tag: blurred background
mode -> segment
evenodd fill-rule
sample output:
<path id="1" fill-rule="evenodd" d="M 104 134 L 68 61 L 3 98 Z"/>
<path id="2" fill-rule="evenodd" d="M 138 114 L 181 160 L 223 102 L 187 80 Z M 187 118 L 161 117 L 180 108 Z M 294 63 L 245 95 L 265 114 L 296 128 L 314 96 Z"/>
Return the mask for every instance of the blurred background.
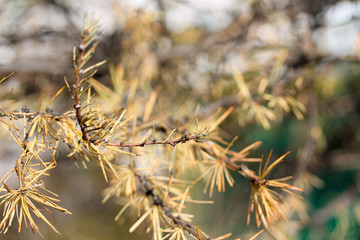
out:
<path id="1" fill-rule="evenodd" d="M 273 230 L 262 234 L 258 239 L 360 239 L 360 146 L 360 1 L 308 0 L 119 0 L 108 1 L 86 0 L 0 0 L 0 78 L 14 72 L 13 76 L 0 85 L 0 96 L 4 105 L 19 111 L 25 105 L 33 111 L 37 111 L 41 94 L 49 98 L 64 84 L 64 76 L 72 80 L 72 49 L 78 42 L 85 12 L 100 18 L 102 33 L 94 61 L 107 60 L 107 65 L 100 68 L 95 78 L 107 86 L 111 86 L 109 69 L 124 67 L 124 79 L 132 82 L 137 79 L 139 98 L 148 99 L 154 89 L 161 89 L 156 111 L 171 116 L 173 122 L 191 114 L 199 104 L 205 116 L 220 107 L 236 106 L 237 110 L 221 125 L 225 139 L 230 140 L 236 135 L 240 136 L 233 149 L 238 150 L 260 139 L 264 143 L 254 156 L 266 155 L 273 149 L 275 157 L 291 151 L 284 164 L 278 167 L 275 177 L 293 175 L 295 184 L 304 188 L 303 201 L 292 198 L 286 199 L 285 210 L 290 221 L 277 223 Z M 72 212 L 71 216 L 54 213 L 48 217 L 63 235 L 58 235 L 43 223 L 39 223 L 40 229 L 47 239 L 101 240 L 106 239 L 140 239 L 149 238 L 141 229 L 130 235 L 127 230 L 136 221 L 135 217 L 125 214 L 117 223 L 113 219 L 121 208 L 114 200 L 101 205 L 102 191 L 107 185 L 98 166 L 89 165 L 89 169 L 76 168 L 65 152 L 58 159 L 58 166 L 47 180 L 48 187 L 60 196 L 62 206 Z M 196 214 L 194 221 L 213 237 L 232 232 L 234 237 L 248 238 L 258 231 L 255 225 L 245 226 L 251 186 L 238 174 L 232 174 L 237 183 L 222 193 L 215 192 L 213 205 L 189 205 L 189 211 Z M 264 110 L 264 117 L 251 119 L 236 98 L 238 92 L 234 78 L 234 68 L 242 74 L 253 96 L 261 96 L 258 85 L 264 78 L 272 95 L 294 97 L 288 110 L 281 111 L 271 108 L 272 113 Z M 19 151 L 5 132 L 1 132 L 0 159 L 0 172 L 2 176 L 13 167 Z M 72 105 L 69 95 L 65 92 L 52 108 L 58 112 L 70 110 Z M 15 227 L 0 239 L 41 239 L 36 235 L 24 232 L 18 234 Z M 208 199 L 208 195 L 202 195 L 203 184 L 193 189 L 194 199 Z M 124 89 L 131 85 L 124 80 Z M 249 168 L 258 169 L 256 163 Z"/>

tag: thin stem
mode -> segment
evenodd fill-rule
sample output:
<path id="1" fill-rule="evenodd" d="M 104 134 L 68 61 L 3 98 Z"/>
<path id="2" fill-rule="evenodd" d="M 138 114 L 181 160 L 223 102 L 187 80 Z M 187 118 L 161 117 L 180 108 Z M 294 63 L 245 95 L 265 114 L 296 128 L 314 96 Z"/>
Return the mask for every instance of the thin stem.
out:
<path id="1" fill-rule="evenodd" d="M 146 192 L 146 195 L 152 198 L 153 200 L 153 205 L 156 205 L 161 207 L 167 217 L 168 217 L 172 220 L 174 224 L 186 231 L 197 239 L 200 240 L 213 240 L 209 237 L 205 239 L 199 236 L 199 234 L 195 231 L 196 227 L 192 224 L 184 221 L 180 216 L 175 217 L 172 211 L 172 210 L 167 207 L 167 203 L 160 196 L 155 194 L 153 190 L 154 188 L 150 181 L 149 181 L 142 175 L 138 173 L 136 173 L 136 175 L 139 180 L 141 184 L 144 188 Z"/>
<path id="2" fill-rule="evenodd" d="M 225 161 L 225 164 L 231 169 L 236 170 L 241 173 L 241 174 L 252 182 L 259 184 L 265 184 L 269 181 L 265 179 L 264 179 L 259 176 L 253 171 L 248 168 L 245 164 L 238 165 L 233 163 L 229 161 Z"/>
<path id="3" fill-rule="evenodd" d="M 259 176 L 253 171 L 248 168 L 245 164 L 241 164 L 239 165 L 232 162 L 225 158 L 221 158 L 221 161 L 230 169 L 234 171 L 237 171 L 242 175 L 248 179 L 252 182 L 260 184 L 265 184 L 269 181 L 265 179 L 264 179 Z M 210 155 L 215 156 L 215 155 L 212 150 L 203 148 L 203 150 L 210 154 Z"/>
<path id="4" fill-rule="evenodd" d="M 190 136 L 188 136 L 185 134 L 182 136 L 176 139 L 172 140 L 162 140 L 160 141 L 156 140 L 156 139 L 144 142 L 132 143 L 118 143 L 106 142 L 103 140 L 102 140 L 97 143 L 100 143 L 104 145 L 120 147 L 120 148 L 131 147 L 143 147 L 147 145 L 165 144 L 164 145 L 168 144 L 172 146 L 175 146 L 180 143 L 184 143 L 189 141 L 192 140 L 196 141 L 200 140 L 200 138 L 204 137 L 208 134 L 206 133 L 200 133 L 202 134 L 197 134 Z"/>
<path id="5" fill-rule="evenodd" d="M 75 82 L 73 86 L 74 90 L 74 106 L 77 123 L 79 124 L 82 134 L 83 141 L 84 140 L 88 142 L 89 138 L 86 132 L 86 128 L 84 124 L 82 122 L 81 105 L 80 92 L 81 85 L 80 85 L 82 70 L 84 70 L 80 68 L 83 62 L 83 57 L 85 53 L 85 49 L 87 34 L 88 36 L 88 31 L 84 31 L 84 32 L 81 37 L 81 42 L 78 47 L 79 54 L 73 61 L 74 66 Z M 76 54 L 75 52 L 74 55 Z"/>

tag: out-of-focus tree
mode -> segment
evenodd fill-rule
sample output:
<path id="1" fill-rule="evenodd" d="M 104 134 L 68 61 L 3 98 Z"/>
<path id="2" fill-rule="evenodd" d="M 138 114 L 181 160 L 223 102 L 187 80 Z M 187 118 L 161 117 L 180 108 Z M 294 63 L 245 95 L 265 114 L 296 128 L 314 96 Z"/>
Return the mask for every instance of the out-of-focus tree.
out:
<path id="1" fill-rule="evenodd" d="M 117 202 L 128 207 L 129 201 L 150 201 L 139 208 L 140 215 L 130 214 L 116 218 L 133 231 L 143 220 L 152 219 L 153 238 L 172 237 L 183 232 L 201 240 L 201 235 L 192 224 L 189 232 L 181 221 L 178 225 L 165 211 L 176 209 L 185 221 L 191 220 L 180 213 L 188 192 L 195 198 L 205 198 L 196 191 L 204 188 L 199 180 L 204 179 L 205 189 L 215 201 L 215 205 L 196 207 L 187 204 L 187 209 L 196 215 L 194 222 L 210 236 L 218 236 L 228 232 L 245 237 L 255 235 L 258 226 L 267 228 L 261 239 L 353 239 L 360 235 L 359 174 L 360 117 L 359 51 L 358 25 L 360 13 L 359 3 L 355 1 L 287 1 L 283 0 L 171 1 L 162 0 L 131 3 L 113 1 L 111 5 L 100 1 L 13 1 L 1 1 L 0 18 L 0 66 L 1 76 L 15 74 L 1 84 L 2 115 L 35 113 L 42 93 L 50 99 L 63 84 L 62 78 L 66 75 L 71 89 L 74 68 L 76 79 L 77 66 L 71 66 L 72 46 L 79 41 L 83 12 L 88 11 L 101 16 L 100 27 L 103 32 L 90 66 L 106 58 L 108 68 L 98 65 L 98 71 L 87 80 L 97 94 L 91 99 L 100 105 L 89 108 L 103 119 L 118 117 L 114 120 L 101 120 L 85 115 L 96 129 L 106 125 L 106 131 L 125 130 L 116 139 L 122 139 L 122 144 L 156 142 L 177 145 L 139 148 L 133 144 L 127 153 L 116 158 L 120 167 L 114 170 L 109 162 L 100 157 L 99 164 L 110 184 L 103 183 L 97 171 L 91 168 L 81 176 L 85 183 L 73 191 L 71 187 L 79 177 L 67 176 L 79 174 L 66 163 L 68 157 L 57 157 L 58 167 L 50 172 L 49 181 L 69 210 L 80 209 L 72 222 L 76 227 L 60 231 L 65 238 L 87 239 L 107 232 L 106 239 L 112 239 L 119 235 L 126 236 L 115 223 L 100 224 L 96 217 L 100 212 L 88 210 L 92 204 L 104 212 L 103 217 L 116 216 Z M 260 139 L 264 144 L 258 149 L 265 153 L 274 148 L 273 159 L 280 159 L 288 150 L 292 151 L 284 165 L 266 164 L 267 153 L 259 170 L 259 163 L 236 164 L 247 156 L 248 152 L 260 146 L 257 142 L 247 149 L 246 146 Z M 14 156 L 17 152 L 6 134 L 2 134 L 5 144 L 1 145 L 3 175 L 14 166 Z M 272 179 L 293 175 L 294 186 L 303 188 L 305 201 L 293 195 L 280 195 L 269 188 L 299 190 L 291 186 L 268 178 L 269 171 Z M 69 95 L 61 94 L 45 113 L 59 117 L 74 104 Z M 81 124 L 81 119 L 76 108 L 69 119 L 59 121 L 70 125 L 71 120 Z M 165 213 L 164 222 L 169 221 L 179 228 L 161 229 L 163 219 L 158 211 Z M 74 154 L 78 150 L 67 134 L 63 140 Z M 180 179 L 194 180 L 194 189 L 188 190 Z M 99 152 L 90 147 L 79 153 L 85 157 L 86 151 L 99 156 Z M 89 141 L 85 128 L 79 126 L 83 141 Z M 240 178 L 236 171 L 251 181 L 251 188 Z M 106 188 L 103 197 L 107 204 L 101 206 L 100 190 Z M 107 147 L 104 134 L 96 143 Z M 147 193 L 147 198 L 136 198 L 138 191 Z M 256 150 L 250 160 L 260 160 Z M 54 166 L 45 163 L 44 173 Z M 45 232 L 46 237 L 56 239 L 51 233 Z M 5 184 L 1 190 L 12 193 Z M 209 213 L 208 208 L 216 209 L 217 214 Z M 164 208 L 157 208 L 166 202 L 170 204 Z M 57 179 L 69 179 L 59 184 Z M 123 178 L 120 182 L 116 177 L 116 173 Z M 88 219 L 89 223 L 82 223 L 82 218 Z M 73 93 L 76 107 L 76 88 Z M 70 154 L 65 147 L 63 155 Z M 289 221 L 276 221 L 280 217 Z M 54 209 L 66 211 L 59 206 Z M 82 191 L 77 197 L 75 191 Z M 97 230 L 92 227 L 101 224 Z"/>

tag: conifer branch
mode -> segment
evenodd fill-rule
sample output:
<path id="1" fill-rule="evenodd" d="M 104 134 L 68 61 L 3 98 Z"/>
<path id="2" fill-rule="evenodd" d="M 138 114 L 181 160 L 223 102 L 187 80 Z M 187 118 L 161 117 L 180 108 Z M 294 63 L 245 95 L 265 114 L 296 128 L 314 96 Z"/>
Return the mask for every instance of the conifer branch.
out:
<path id="1" fill-rule="evenodd" d="M 173 224 L 181 228 L 197 239 L 200 240 L 212 240 L 212 238 L 208 237 L 205 239 L 200 236 L 199 235 L 196 231 L 196 226 L 190 223 L 186 222 L 179 216 L 175 216 L 172 211 L 172 210 L 168 208 L 166 201 L 163 200 L 160 196 L 155 194 L 153 190 L 154 190 L 154 188 L 151 183 L 151 182 L 147 180 L 145 176 L 141 175 L 140 173 L 136 173 L 136 177 L 140 180 L 141 185 L 145 190 L 145 192 L 147 196 L 152 198 L 154 206 L 155 205 L 161 207 L 161 208 L 166 216 L 172 220 Z"/>
<path id="2" fill-rule="evenodd" d="M 105 145 L 119 147 L 119 148 L 134 147 L 143 147 L 149 145 L 166 145 L 166 144 L 170 145 L 174 147 L 178 144 L 181 143 L 185 143 L 192 140 L 194 141 L 198 141 L 202 138 L 206 136 L 207 136 L 207 132 L 204 133 L 196 134 L 189 136 L 186 134 L 176 139 L 172 140 L 161 140 L 159 141 L 155 139 L 149 141 L 133 143 L 115 143 L 102 141 L 98 141 L 98 143 Z"/>

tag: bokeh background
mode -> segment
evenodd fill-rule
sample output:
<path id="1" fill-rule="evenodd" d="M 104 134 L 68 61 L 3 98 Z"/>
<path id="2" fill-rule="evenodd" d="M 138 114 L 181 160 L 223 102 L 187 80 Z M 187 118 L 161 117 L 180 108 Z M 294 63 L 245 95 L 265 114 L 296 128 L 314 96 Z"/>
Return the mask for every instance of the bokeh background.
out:
<path id="1" fill-rule="evenodd" d="M 295 111 L 276 118 L 266 130 L 264 124 L 248 121 L 244 124 L 239 120 L 245 116 L 233 114 L 222 124 L 223 134 L 228 140 L 238 134 L 239 139 L 233 149 L 239 149 L 257 140 L 264 142 L 255 155 L 267 154 L 272 148 L 276 157 L 290 150 L 291 154 L 275 174 L 279 176 L 293 175 L 297 185 L 304 187 L 303 203 L 287 198 L 288 211 L 298 211 L 287 223 L 279 222 L 276 226 L 283 234 L 273 232 L 263 233 L 258 239 L 360 239 L 360 67 L 360 1 L 310 0 L 125 0 L 102 1 L 96 0 L 0 0 L 0 78 L 14 71 L 13 76 L 1 85 L 0 98 L 19 110 L 25 105 L 36 111 L 41 93 L 50 98 L 64 83 L 64 76 L 72 77 L 72 47 L 78 43 L 83 18 L 86 12 L 100 18 L 102 33 L 99 46 L 94 58 L 98 60 L 107 59 L 108 65 L 100 68 L 95 78 L 106 85 L 110 84 L 109 65 L 124 66 L 126 79 L 138 79 L 141 95 L 145 98 L 150 95 L 153 89 L 160 86 L 164 99 L 159 103 L 158 112 L 166 110 L 174 119 L 189 115 L 198 104 L 208 111 L 237 104 L 233 101 L 235 81 L 232 76 L 233 66 L 244 75 L 246 81 L 263 77 L 269 78 L 274 90 L 285 91 L 283 86 L 298 85 L 295 95 L 307 108 L 302 120 Z M 148 237 L 141 229 L 130 235 L 127 231 L 137 218 L 125 214 L 117 223 L 113 219 L 121 207 L 114 201 L 101 205 L 102 191 L 107 186 L 99 167 L 90 165 L 88 169 L 77 168 L 64 154 L 58 158 L 59 164 L 47 181 L 48 186 L 60 195 L 61 204 L 72 212 L 71 216 L 54 213 L 48 217 L 63 235 L 58 235 L 44 224 L 38 223 L 46 239 L 102 240 L 107 239 L 143 239 Z M 254 225 L 246 226 L 246 219 L 250 187 L 242 177 L 234 174 L 237 184 L 223 193 L 214 193 L 214 205 L 189 206 L 190 211 L 196 214 L 195 222 L 211 236 L 218 236 L 229 232 L 246 239 L 258 231 Z M 1 176 L 11 169 L 19 151 L 6 134 L 1 132 L 0 157 L 0 170 Z M 25 231 L 18 235 L 15 226 L 3 239 L 41 239 Z M 53 108 L 57 111 L 66 111 L 73 104 L 66 93 Z M 201 182 L 193 191 L 195 199 L 209 199 L 202 192 Z M 251 168 L 256 169 L 256 163 Z"/>

